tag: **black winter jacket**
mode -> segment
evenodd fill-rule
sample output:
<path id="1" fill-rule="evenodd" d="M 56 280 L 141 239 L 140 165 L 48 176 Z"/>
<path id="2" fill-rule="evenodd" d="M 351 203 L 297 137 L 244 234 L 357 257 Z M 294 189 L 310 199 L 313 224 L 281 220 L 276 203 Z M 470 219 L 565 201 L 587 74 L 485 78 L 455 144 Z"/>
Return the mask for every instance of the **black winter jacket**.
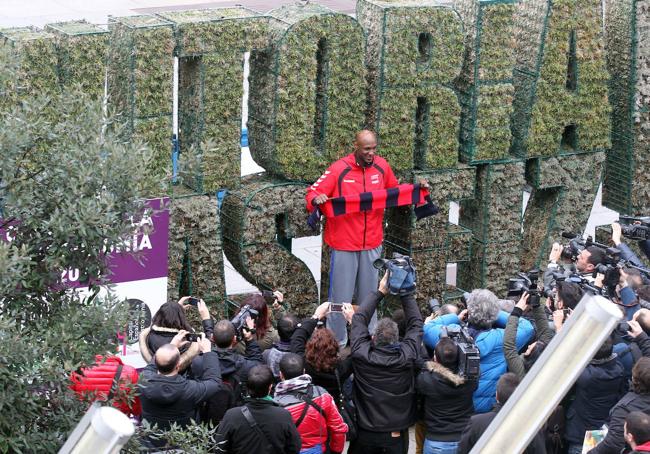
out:
<path id="1" fill-rule="evenodd" d="M 478 385 L 478 381 L 465 382 L 465 380 L 437 362 L 430 361 L 425 364 L 425 369 L 420 372 L 416 385 L 418 394 L 424 398 L 424 421 L 426 428 L 426 438 L 435 441 L 459 441 L 463 431 L 474 411 L 473 394 Z"/>
<path id="2" fill-rule="evenodd" d="M 400 431 L 406 429 L 414 423 L 416 418 L 415 362 L 418 357 L 422 336 L 423 320 L 413 295 L 402 296 L 401 299 L 405 314 L 406 324 L 406 333 L 402 342 L 390 345 L 375 346 L 368 329 L 368 324 L 376 308 L 377 304 L 383 297 L 382 292 L 372 292 L 364 299 L 352 319 L 351 336 L 351 354 L 354 377 L 353 398 L 357 410 L 358 426 L 362 429 L 374 432 L 385 432 Z"/>
<path id="3" fill-rule="evenodd" d="M 650 413 L 650 395 L 641 395 L 634 392 L 629 392 L 612 408 L 608 425 L 608 433 L 604 440 L 588 453 L 591 454 L 619 454 L 626 445 L 624 438 L 624 427 L 625 419 L 630 412 L 639 411 L 646 413 Z"/>
<path id="4" fill-rule="evenodd" d="M 174 421 L 181 426 L 187 426 L 191 419 L 195 419 L 197 406 L 217 392 L 221 385 L 219 361 L 217 355 L 211 351 L 202 355 L 203 369 L 195 380 L 189 380 L 181 375 L 167 376 L 159 374 L 154 364 L 149 364 L 141 374 L 139 386 L 143 418 L 152 424 L 157 424 L 160 429 L 167 430 Z"/>
<path id="5" fill-rule="evenodd" d="M 311 376 L 313 384 L 324 388 L 335 400 L 339 404 L 341 395 L 337 379 L 337 374 L 342 387 L 352 372 L 352 361 L 351 356 L 337 362 L 335 370 L 329 371 L 318 371 L 310 362 L 305 361 L 305 372 Z M 300 323 L 292 335 L 291 344 L 291 351 L 302 356 L 305 356 L 306 344 L 317 326 L 318 320 L 311 318 L 307 318 Z"/>
<path id="6" fill-rule="evenodd" d="M 501 407 L 497 402 L 492 411 L 487 413 L 479 414 L 472 416 L 468 424 L 463 433 L 458 449 L 457 454 L 468 454 L 483 434 L 494 419 Z M 546 454 L 546 448 L 543 433 L 539 431 L 524 451 L 524 454 Z"/>
<path id="7" fill-rule="evenodd" d="M 236 407 L 227 411 L 219 427 L 216 435 L 217 453 L 241 454 L 299 454 L 301 446 L 301 439 L 288 410 L 281 408 L 274 400 L 266 399 L 252 399 L 244 405 L 248 408 L 263 436 L 255 429 L 251 427 L 241 411 L 242 407 Z"/>
<path id="8" fill-rule="evenodd" d="M 575 387 L 575 398 L 566 411 L 566 433 L 565 437 L 571 444 L 582 444 L 586 430 L 598 430 L 608 419 L 609 412 L 621 396 L 624 384 L 624 368 L 615 356 L 609 360 L 604 362 L 592 361 L 583 371 L 578 378 Z"/>
<path id="9" fill-rule="evenodd" d="M 233 349 L 223 349 L 213 346 L 213 350 L 218 356 L 222 376 L 225 381 L 234 378 L 241 383 L 246 382 L 249 370 L 253 367 L 262 364 L 262 353 L 256 341 L 253 340 L 245 344 L 246 351 L 244 355 L 239 354 Z M 201 357 L 197 357 L 192 363 L 192 372 L 195 376 L 201 373 L 203 366 Z"/>

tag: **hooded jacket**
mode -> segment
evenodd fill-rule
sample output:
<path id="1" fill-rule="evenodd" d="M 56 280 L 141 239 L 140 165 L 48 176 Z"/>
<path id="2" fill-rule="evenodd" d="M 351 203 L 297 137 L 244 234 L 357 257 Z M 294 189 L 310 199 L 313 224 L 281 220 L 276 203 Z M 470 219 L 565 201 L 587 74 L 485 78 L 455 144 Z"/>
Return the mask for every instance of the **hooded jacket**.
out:
<path id="1" fill-rule="evenodd" d="M 461 377 L 437 362 L 431 361 L 425 363 L 425 367 L 418 376 L 416 386 L 418 394 L 424 398 L 424 420 L 426 428 L 426 438 L 435 441 L 459 441 L 463 430 L 474 412 L 473 399 L 473 394 L 477 386 L 477 381 L 466 381 Z"/>
<path id="2" fill-rule="evenodd" d="M 624 383 L 624 368 L 614 355 L 605 360 L 592 360 L 579 376 L 575 386 L 575 398 L 566 411 L 566 431 L 565 438 L 572 444 L 580 444 L 584 441 L 585 431 L 598 429 L 608 420 L 609 412 L 619 399 Z"/>
<path id="3" fill-rule="evenodd" d="M 354 152 L 333 163 L 315 183 L 311 185 L 307 192 L 306 198 L 307 210 L 311 212 L 314 208 L 313 199 L 322 193 L 330 198 L 389 188 L 398 186 L 398 181 L 386 160 L 375 155 L 373 163 L 368 167 L 357 164 Z M 356 212 L 326 219 L 324 241 L 335 250 L 353 251 L 368 250 L 373 249 L 381 245 L 383 238 L 383 223 L 384 209 L 378 209 L 367 212 Z"/>
<path id="4" fill-rule="evenodd" d="M 157 424 L 158 428 L 165 430 L 169 429 L 171 423 L 175 423 L 183 427 L 187 426 L 192 419 L 196 419 L 197 406 L 202 402 L 208 399 L 219 390 L 221 383 L 221 377 L 218 357 L 216 353 L 209 352 L 202 355 L 203 370 L 199 376 L 194 380 L 187 379 L 181 375 L 166 376 L 158 373 L 155 365 L 150 363 L 142 372 L 139 385 L 142 407 L 142 417 L 151 424 Z"/>
<path id="5" fill-rule="evenodd" d="M 507 371 L 507 365 L 504 355 L 503 347 L 504 343 L 504 331 L 509 315 L 506 311 L 500 311 L 492 329 L 481 331 L 475 336 L 475 341 L 480 353 L 480 375 L 478 387 L 474 394 L 474 406 L 477 413 L 489 412 L 496 402 L 495 397 L 497 380 Z M 456 314 L 449 314 L 438 317 L 424 326 L 424 344 L 433 350 L 439 340 L 442 326 L 460 326 L 461 322 Z M 533 337 L 534 331 L 532 324 L 524 318 L 520 318 L 517 327 L 515 343 L 517 350 L 521 350 Z"/>
<path id="6" fill-rule="evenodd" d="M 297 428 L 302 441 L 302 449 L 308 449 L 318 444 L 322 445 L 322 452 L 326 452 L 327 448 L 326 443 L 329 437 L 329 446 L 332 453 L 342 453 L 344 448 L 346 435 L 348 429 L 337 409 L 332 396 L 321 387 L 312 385 L 311 377 L 307 374 L 277 383 L 274 398 L 278 404 L 290 412 L 294 423 L 298 421 L 304 412 L 305 415 L 301 423 Z M 307 396 L 324 411 L 325 419 L 312 405 L 305 409 Z"/>
<path id="7" fill-rule="evenodd" d="M 643 453 L 650 452 L 650 441 L 647 442 L 639 445 L 638 444 L 634 451 L 632 451 L 632 454 Z"/>
<path id="8" fill-rule="evenodd" d="M 353 315 L 351 331 L 351 353 L 354 378 L 353 399 L 357 412 L 358 428 L 372 432 L 392 432 L 406 429 L 414 423 L 416 418 L 415 369 L 415 362 L 418 357 L 422 333 L 422 318 L 413 294 L 401 297 L 406 319 L 406 331 L 403 341 L 389 345 L 375 345 L 368 330 L 368 325 L 379 301 L 383 298 L 383 294 L 377 291 L 369 294 L 359 306 L 358 311 Z"/>

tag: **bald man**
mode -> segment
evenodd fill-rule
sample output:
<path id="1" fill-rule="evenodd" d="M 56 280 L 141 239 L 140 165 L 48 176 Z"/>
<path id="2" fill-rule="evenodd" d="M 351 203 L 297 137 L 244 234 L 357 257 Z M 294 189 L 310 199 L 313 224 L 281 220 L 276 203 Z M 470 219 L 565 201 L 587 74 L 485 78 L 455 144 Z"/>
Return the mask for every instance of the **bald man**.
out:
<path id="1" fill-rule="evenodd" d="M 370 211 L 346 214 L 328 219 L 325 225 L 324 239 L 331 252 L 328 300 L 337 303 L 356 301 L 357 305 L 370 293 L 376 291 L 378 284 L 378 274 L 372 263 L 381 256 L 383 236 L 383 208 Z M 377 147 L 377 137 L 373 131 L 363 130 L 356 134 L 353 146 L 353 152 L 333 163 L 317 181 L 308 189 L 306 197 L 307 207 L 310 211 L 330 198 L 396 187 L 398 181 L 386 160 L 376 155 Z M 340 344 L 344 346 L 347 342 L 346 320 L 339 311 L 328 314 L 328 327 L 333 330 Z M 376 320 L 376 313 L 369 326 L 370 332 L 374 331 Z"/>
<path id="2" fill-rule="evenodd" d="M 181 330 L 172 340 L 170 344 L 163 345 L 156 352 L 152 362 L 142 372 L 139 386 L 143 411 L 143 418 L 151 424 L 157 424 L 159 429 L 167 430 L 173 422 L 183 427 L 189 425 L 191 419 L 196 419 L 196 410 L 198 405 L 213 396 L 220 388 L 222 383 L 218 355 L 211 351 L 211 342 L 203 334 L 198 342 L 203 361 L 203 369 L 200 375 L 191 380 L 179 374 L 180 364 L 180 355 L 179 348 L 189 342 L 185 339 L 187 331 Z"/>

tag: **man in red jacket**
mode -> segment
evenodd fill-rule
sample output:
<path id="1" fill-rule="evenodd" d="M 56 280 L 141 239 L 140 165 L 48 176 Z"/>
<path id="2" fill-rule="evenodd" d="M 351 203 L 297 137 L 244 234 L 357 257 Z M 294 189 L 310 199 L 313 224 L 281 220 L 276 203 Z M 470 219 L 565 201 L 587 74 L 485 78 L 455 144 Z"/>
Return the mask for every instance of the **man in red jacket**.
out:
<path id="1" fill-rule="evenodd" d="M 331 395 L 323 388 L 313 385 L 310 375 L 305 374 L 303 357 L 293 353 L 288 353 L 281 358 L 280 365 L 280 373 L 282 381 L 276 386 L 274 398 L 277 403 L 289 411 L 300 435 L 302 443 L 301 454 L 321 454 L 328 451 L 334 454 L 343 452 L 348 428 L 341 416 Z"/>
<path id="2" fill-rule="evenodd" d="M 334 303 L 359 302 L 368 294 L 376 290 L 378 283 L 378 274 L 372 263 L 381 256 L 383 236 L 383 208 L 370 211 L 359 212 L 328 218 L 325 227 L 324 239 L 331 251 L 328 299 Z M 309 188 L 306 196 L 307 208 L 311 211 L 331 198 L 396 187 L 398 181 L 386 160 L 376 155 L 377 139 L 374 131 L 364 130 L 356 134 L 353 152 L 333 163 L 317 181 Z M 347 342 L 347 332 L 344 318 L 340 312 L 333 312 L 328 317 L 328 327 L 333 330 L 340 344 L 344 346 Z M 376 314 L 371 323 L 370 329 L 373 333 L 376 321 Z"/>

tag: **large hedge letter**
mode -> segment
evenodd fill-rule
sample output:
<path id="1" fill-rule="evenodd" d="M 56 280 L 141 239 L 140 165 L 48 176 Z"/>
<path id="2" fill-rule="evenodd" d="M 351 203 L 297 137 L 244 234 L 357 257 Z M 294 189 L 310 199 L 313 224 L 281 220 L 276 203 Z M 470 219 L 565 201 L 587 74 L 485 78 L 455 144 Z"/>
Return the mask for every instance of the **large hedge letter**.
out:
<path id="1" fill-rule="evenodd" d="M 284 178 L 314 182 L 331 162 L 350 152 L 354 133 L 362 127 L 365 103 L 363 54 L 364 42 L 363 30 L 355 20 L 347 15 L 336 13 L 322 6 L 307 3 L 303 5 L 287 6 L 269 12 L 281 24 L 276 30 L 276 38 L 270 50 L 252 53 L 251 58 L 249 117 L 248 124 L 252 157 L 270 173 Z"/>
<path id="2" fill-rule="evenodd" d="M 412 2 L 390 2 L 359 0 L 357 4 L 357 15 L 368 35 L 366 55 L 369 85 L 369 108 L 367 114 L 367 124 L 379 133 L 382 154 L 390 163 L 396 172 L 407 172 L 413 169 L 453 168 L 458 160 L 460 107 L 457 95 L 452 87 L 453 81 L 460 73 L 463 53 L 463 40 L 462 25 L 459 15 L 449 7 L 426 1 L 422 6 L 413 6 Z"/>

